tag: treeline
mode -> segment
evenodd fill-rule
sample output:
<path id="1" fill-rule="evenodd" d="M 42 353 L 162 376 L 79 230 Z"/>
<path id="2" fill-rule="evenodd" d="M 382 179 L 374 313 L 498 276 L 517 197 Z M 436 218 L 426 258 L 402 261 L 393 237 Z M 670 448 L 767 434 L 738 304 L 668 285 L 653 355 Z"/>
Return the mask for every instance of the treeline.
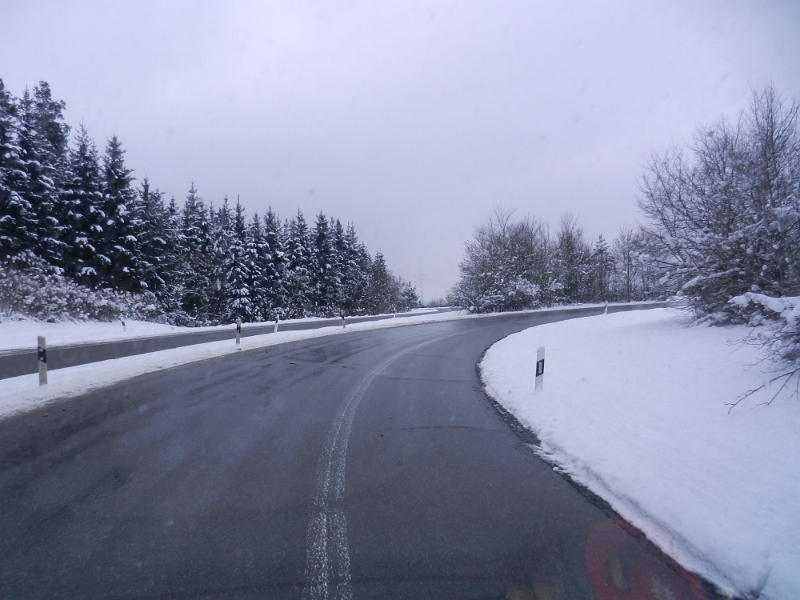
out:
<path id="1" fill-rule="evenodd" d="M 557 234 L 551 235 L 547 226 L 531 218 L 514 222 L 508 213 L 499 210 L 466 246 L 460 280 L 451 293 L 452 302 L 476 312 L 504 311 L 558 304 L 679 297 L 686 301 L 700 321 L 762 325 L 759 341 L 769 348 L 773 356 L 797 365 L 800 360 L 800 132 L 797 102 L 785 103 L 770 86 L 753 94 L 752 102 L 733 125 L 725 120 L 699 129 L 691 142 L 652 158 L 644 174 L 638 202 L 647 222 L 635 230 L 622 230 L 610 244 L 601 236 L 591 245 L 573 217 L 563 217 Z"/>
<path id="2" fill-rule="evenodd" d="M 460 280 L 450 293 L 450 302 L 474 312 L 498 312 L 564 304 L 619 301 L 645 300 L 663 297 L 664 290 L 650 256 L 646 233 L 641 230 L 623 229 L 610 244 L 601 234 L 594 242 L 590 242 L 574 216 L 563 215 L 557 232 L 553 235 L 547 225 L 530 216 L 514 221 L 509 211 L 497 209 L 486 225 L 478 228 L 473 239 L 466 244 L 465 258 L 460 265 Z"/>
<path id="3" fill-rule="evenodd" d="M 54 99 L 46 81 L 17 99 L 9 93 L 0 79 L 0 266 L 5 280 L 48 280 L 51 290 L 69 290 L 69 298 L 81 298 L 83 308 L 70 311 L 62 298 L 54 298 L 53 314 L 62 317 L 73 313 L 78 317 L 105 313 L 87 307 L 94 302 L 106 307 L 113 296 L 117 306 L 138 306 L 137 316 L 161 315 L 170 322 L 185 325 L 216 324 L 235 320 L 256 321 L 312 316 L 368 314 L 407 310 L 419 304 L 414 287 L 391 274 L 380 251 L 372 258 L 353 227 L 320 213 L 310 225 L 300 211 L 290 220 L 282 220 L 271 209 L 265 215 L 248 217 L 238 199 L 233 207 L 226 198 L 216 207 L 200 198 L 193 185 L 181 207 L 174 198 L 169 201 L 145 179 L 137 189 L 132 172 L 125 164 L 123 147 L 115 136 L 109 140 L 101 156 L 82 125 L 70 144 L 70 128 L 64 121 L 65 103 Z M 18 296 L 26 286 L 0 286 L 5 309 L 22 310 L 25 305 L 45 303 L 42 297 Z M 40 306 L 35 316 L 49 315 L 47 306 Z"/>

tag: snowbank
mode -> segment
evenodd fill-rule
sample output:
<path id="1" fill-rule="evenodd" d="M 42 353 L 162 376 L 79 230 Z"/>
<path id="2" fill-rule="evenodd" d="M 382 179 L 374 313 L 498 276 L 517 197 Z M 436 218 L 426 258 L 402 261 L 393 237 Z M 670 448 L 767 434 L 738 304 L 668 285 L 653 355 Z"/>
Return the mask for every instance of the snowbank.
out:
<path id="1" fill-rule="evenodd" d="M 680 314 L 667 308 L 583 318 L 536 327 L 501 340 L 486 353 L 480 368 L 488 393 L 536 433 L 541 443 L 537 451 L 605 500 L 680 563 L 716 583 L 725 593 L 774 599 L 800 598 L 800 401 L 785 389 L 770 406 L 759 406 L 776 394 L 778 383 L 749 397 L 729 413 L 729 404 L 744 392 L 760 386 L 773 376 L 756 348 L 735 343 L 747 335 L 749 328 L 688 327 Z M 534 370 L 537 347 L 546 346 L 546 371 L 543 392 L 534 394 Z"/>

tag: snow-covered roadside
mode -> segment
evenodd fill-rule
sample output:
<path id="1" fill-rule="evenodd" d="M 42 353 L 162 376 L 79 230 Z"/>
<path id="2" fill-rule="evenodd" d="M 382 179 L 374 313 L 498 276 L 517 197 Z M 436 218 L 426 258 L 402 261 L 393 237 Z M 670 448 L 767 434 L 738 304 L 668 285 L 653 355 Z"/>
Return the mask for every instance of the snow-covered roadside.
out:
<path id="1" fill-rule="evenodd" d="M 480 366 L 487 392 L 536 433 L 542 445 L 537 451 L 602 498 L 684 566 L 705 576 L 728 594 L 775 599 L 800 598 L 800 412 L 800 401 L 785 389 L 770 406 L 757 406 L 774 396 L 779 383 L 753 395 L 729 413 L 727 403 L 772 378 L 757 349 L 736 343 L 748 334 L 747 328 L 687 327 L 685 317 L 673 310 L 655 309 L 582 318 L 535 327 L 501 340 L 487 352 Z M 538 346 L 547 348 L 544 392 L 534 393 L 534 368 Z"/>
<path id="2" fill-rule="evenodd" d="M 184 327 L 141 321 L 126 321 L 124 329 L 121 321 L 109 322 L 90 321 L 80 322 L 61 322 L 53 323 L 31 320 L 0 320 L 0 352 L 22 349 L 35 348 L 38 335 L 45 336 L 49 347 L 63 346 L 86 343 L 107 342 L 149 337 L 224 330 L 232 331 L 232 325 L 200 327 Z M 402 315 L 428 315 L 436 312 L 436 309 L 421 308 Z M 322 320 L 317 317 L 281 321 L 285 324 Z M 251 327 L 269 325 L 269 323 L 243 324 L 244 331 Z"/>
<path id="3" fill-rule="evenodd" d="M 345 328 L 332 326 L 309 330 L 289 331 L 245 337 L 241 338 L 241 345 L 237 347 L 232 340 L 206 343 L 97 362 L 73 367 L 48 371 L 48 385 L 38 387 L 38 373 L 0 380 L 0 419 L 35 409 L 57 400 L 73 397 L 114 384 L 133 377 L 194 362 L 288 342 L 334 335 L 341 335 L 360 331 L 442 321 L 470 317 L 457 311 L 438 313 L 426 311 L 413 316 L 350 324 Z M 71 338 L 86 342 L 86 336 L 76 333 Z M 94 325 L 89 322 L 81 325 Z"/>

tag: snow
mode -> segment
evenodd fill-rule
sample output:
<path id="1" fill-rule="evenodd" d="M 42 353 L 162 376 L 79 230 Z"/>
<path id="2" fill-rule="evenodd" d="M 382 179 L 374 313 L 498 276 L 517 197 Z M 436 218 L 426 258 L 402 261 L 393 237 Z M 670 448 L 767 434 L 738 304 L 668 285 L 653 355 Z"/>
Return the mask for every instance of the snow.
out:
<path id="1" fill-rule="evenodd" d="M 142 321 L 126 321 L 125 331 L 120 321 L 110 322 L 87 321 L 83 322 L 61 322 L 51 323 L 33 320 L 0 321 L 0 352 L 21 349 L 29 349 L 36 346 L 37 336 L 45 336 L 49 347 L 95 342 L 113 341 L 126 339 L 174 334 L 212 328 L 187 328 Z"/>
<path id="2" fill-rule="evenodd" d="M 752 303 L 759 304 L 773 312 L 778 314 L 790 325 L 794 323 L 800 315 L 800 297 L 772 297 L 762 294 L 748 292 L 742 295 L 733 297 L 729 302 L 743 308 L 747 307 Z"/>
<path id="3" fill-rule="evenodd" d="M 654 309 L 582 318 L 535 327 L 510 336 L 491 347 L 480 365 L 487 392 L 534 432 L 540 441 L 537 452 L 602 498 L 676 560 L 718 585 L 727 594 L 771 599 L 800 598 L 800 410 L 795 389 L 784 389 L 769 406 L 763 405 L 777 393 L 780 383 L 767 383 L 776 374 L 755 347 L 738 343 L 750 333 L 750 328 L 687 327 L 688 319 L 673 309 Z M 545 391 L 533 393 L 537 347 L 546 347 Z M 765 383 L 767 388 L 748 397 L 735 409 L 728 406 L 742 394 Z"/>

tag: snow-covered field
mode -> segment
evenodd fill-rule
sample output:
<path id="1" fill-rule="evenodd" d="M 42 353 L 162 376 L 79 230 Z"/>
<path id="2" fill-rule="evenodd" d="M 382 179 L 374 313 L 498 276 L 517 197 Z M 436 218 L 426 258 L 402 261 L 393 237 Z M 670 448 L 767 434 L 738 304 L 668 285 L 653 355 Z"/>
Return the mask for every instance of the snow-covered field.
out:
<path id="1" fill-rule="evenodd" d="M 536 451 L 597 494 L 686 567 L 707 577 L 725 592 L 749 598 L 800 599 L 800 400 L 794 394 L 797 386 L 782 391 L 769 407 L 764 405 L 777 392 L 778 383 L 749 397 L 729 412 L 728 403 L 774 376 L 756 348 L 738 343 L 750 331 L 745 328 L 688 327 L 686 317 L 668 308 L 582 318 L 536 327 L 501 340 L 487 352 L 480 366 L 487 392 L 536 433 L 542 445 Z M 546 347 L 546 369 L 543 392 L 533 392 L 537 347 Z"/>

